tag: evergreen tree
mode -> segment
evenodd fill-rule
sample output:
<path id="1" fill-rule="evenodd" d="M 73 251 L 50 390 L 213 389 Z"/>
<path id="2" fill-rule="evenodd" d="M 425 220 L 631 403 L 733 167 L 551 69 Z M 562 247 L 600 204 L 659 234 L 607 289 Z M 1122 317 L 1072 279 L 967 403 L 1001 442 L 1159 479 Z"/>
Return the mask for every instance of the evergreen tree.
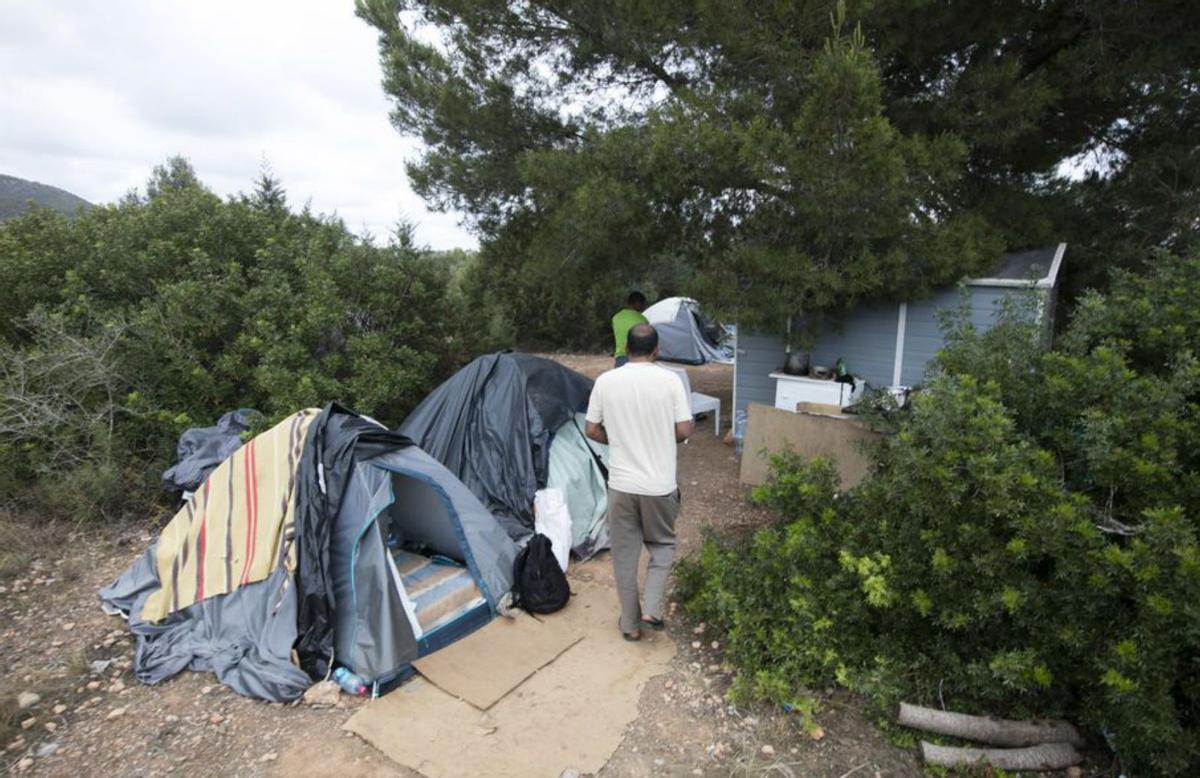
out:
<path id="1" fill-rule="evenodd" d="M 164 164 L 156 165 L 146 186 L 147 200 L 153 200 L 169 192 L 178 192 L 188 189 L 203 189 L 194 169 L 189 160 L 181 155 L 170 156 Z"/>
<path id="2" fill-rule="evenodd" d="M 1099 246 L 1131 218 L 1082 227 L 1082 208 L 1113 207 L 1131 199 L 1154 204 L 1161 170 L 1195 167 L 1195 147 L 1152 128 L 1187 123 L 1196 112 L 1197 35 L 1161 35 L 1163 29 L 1194 29 L 1200 9 L 1184 2 L 1126 3 L 1086 0 L 917 3 L 813 0 L 768 5 L 748 0 L 472 2 L 468 0 L 358 0 L 358 14 L 379 31 L 385 90 L 394 99 L 393 124 L 425 140 L 427 151 L 408 168 L 416 189 L 435 207 L 466 210 L 481 233 L 483 259 L 499 285 L 542 314 L 567 296 L 581 306 L 609 307 L 627 283 L 703 291 L 747 321 L 753 312 L 778 325 L 784 310 L 833 311 L 865 298 L 911 294 L 987 267 L 1006 248 L 1078 237 Z M 1061 162 L 1095 151 L 1111 165 L 1103 187 L 1060 179 Z M 1165 220 L 1176 229 L 1195 208 L 1195 189 L 1185 176 Z M 1163 239 L 1156 219 L 1150 242 Z M 1158 154 L 1158 168 L 1141 166 Z"/>
<path id="3" fill-rule="evenodd" d="M 255 182 L 255 189 L 250 198 L 251 205 L 259 209 L 271 213 L 278 213 L 286 211 L 287 207 L 286 191 L 282 186 L 280 179 L 275 176 L 269 162 L 264 158 L 260 165 L 259 174 Z"/>

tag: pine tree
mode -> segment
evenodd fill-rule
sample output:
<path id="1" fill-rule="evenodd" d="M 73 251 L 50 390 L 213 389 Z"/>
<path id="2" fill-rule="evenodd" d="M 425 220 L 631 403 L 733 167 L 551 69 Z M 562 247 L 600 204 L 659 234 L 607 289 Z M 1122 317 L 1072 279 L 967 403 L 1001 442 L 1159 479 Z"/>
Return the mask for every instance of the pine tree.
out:
<path id="1" fill-rule="evenodd" d="M 1105 0 L 878 2 L 815 0 L 767 4 L 742 0 L 647 3 L 630 0 L 582 0 L 479 3 L 462 0 L 358 0 L 357 13 L 379 31 L 384 88 L 393 99 L 392 121 L 399 131 L 423 138 L 427 150 L 407 168 L 416 189 L 433 207 L 463 209 L 480 229 L 484 259 L 500 285 L 544 317 L 566 298 L 605 309 L 628 283 L 708 292 L 725 305 L 778 322 L 780 310 L 835 311 L 867 297 L 910 295 L 987 267 L 1004 249 L 1065 239 L 1100 247 L 1161 204 L 1170 212 L 1145 222 L 1150 245 L 1196 219 L 1196 146 L 1156 127 L 1193 127 L 1200 108 L 1194 70 L 1200 56 L 1197 35 L 1161 33 L 1198 27 L 1200 6 L 1182 2 L 1114 3 Z M 1096 151 L 1112 164 L 1103 187 L 1061 178 L 1062 162 Z"/>
<path id="2" fill-rule="evenodd" d="M 269 162 L 264 158 L 261 163 L 258 177 L 255 182 L 255 189 L 250 198 L 251 204 L 256 208 L 269 213 L 278 214 L 287 211 L 286 191 L 282 186 L 280 179 L 275 176 Z"/>

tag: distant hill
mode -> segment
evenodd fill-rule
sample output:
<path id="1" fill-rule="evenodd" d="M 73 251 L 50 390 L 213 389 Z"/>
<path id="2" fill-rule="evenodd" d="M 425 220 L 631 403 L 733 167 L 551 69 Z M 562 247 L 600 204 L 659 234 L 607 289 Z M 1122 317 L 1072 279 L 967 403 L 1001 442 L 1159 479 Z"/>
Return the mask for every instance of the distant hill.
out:
<path id="1" fill-rule="evenodd" d="M 91 203 L 65 190 L 12 176 L 0 174 L 0 220 L 19 215 L 27 210 L 31 201 L 39 205 L 57 210 L 68 215 L 74 215 L 78 210 L 92 207 Z"/>

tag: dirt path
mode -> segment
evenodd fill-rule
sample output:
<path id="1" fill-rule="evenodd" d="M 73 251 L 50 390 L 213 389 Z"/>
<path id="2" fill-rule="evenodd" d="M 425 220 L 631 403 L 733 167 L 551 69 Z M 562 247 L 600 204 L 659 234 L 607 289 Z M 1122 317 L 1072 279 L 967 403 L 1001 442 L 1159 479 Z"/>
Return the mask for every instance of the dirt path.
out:
<path id="1" fill-rule="evenodd" d="M 22 543 L 29 558 L 21 571 L 0 581 L 0 770 L 27 775 L 193 775 L 414 776 L 340 728 L 359 701 L 347 700 L 343 709 L 270 704 L 239 698 L 209 675 L 186 672 L 154 688 L 136 683 L 130 673 L 133 645 L 120 619 L 102 614 L 94 592 L 114 579 L 151 542 L 150 532 L 132 528 L 16 529 L 9 525 L 4 539 Z M 719 637 L 697 633 L 679 616 L 668 627 L 680 649 L 669 673 L 651 680 L 641 696 L 639 714 L 601 776 L 773 774 L 838 778 L 852 770 L 860 778 L 921 774 L 911 753 L 892 747 L 863 718 L 854 700 L 829 696 L 819 718 L 825 737 L 816 741 L 802 732 L 794 716 L 764 708 L 734 708 L 723 698 L 731 677 L 722 665 Z M 733 450 L 713 435 L 710 420 L 680 452 L 680 480 L 685 503 L 678 530 L 682 554 L 696 549 L 704 526 L 723 528 L 754 526 L 765 518 L 743 501 Z M 723 430 L 728 428 L 732 368 L 715 365 L 688 369 L 693 389 L 722 398 Z M 608 357 L 553 355 L 559 361 L 592 377 L 610 366 Z M 608 568 L 591 564 L 580 573 L 603 579 Z M 22 710 L 16 698 L 24 692 L 40 698 Z"/>

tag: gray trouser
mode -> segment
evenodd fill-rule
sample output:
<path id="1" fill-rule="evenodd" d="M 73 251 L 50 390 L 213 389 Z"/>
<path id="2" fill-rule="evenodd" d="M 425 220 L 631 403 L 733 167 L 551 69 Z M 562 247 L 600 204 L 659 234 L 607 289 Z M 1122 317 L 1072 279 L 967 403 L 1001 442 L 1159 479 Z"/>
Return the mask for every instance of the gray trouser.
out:
<path id="1" fill-rule="evenodd" d="M 615 581 L 621 608 L 620 628 L 627 633 L 641 626 L 642 610 L 639 602 L 638 571 L 643 545 L 649 556 L 644 597 L 646 615 L 659 618 L 664 616 L 663 601 L 675 550 L 675 522 L 680 509 L 679 492 L 663 496 L 649 496 L 625 493 L 609 488 L 608 493 L 608 522 Z"/>

